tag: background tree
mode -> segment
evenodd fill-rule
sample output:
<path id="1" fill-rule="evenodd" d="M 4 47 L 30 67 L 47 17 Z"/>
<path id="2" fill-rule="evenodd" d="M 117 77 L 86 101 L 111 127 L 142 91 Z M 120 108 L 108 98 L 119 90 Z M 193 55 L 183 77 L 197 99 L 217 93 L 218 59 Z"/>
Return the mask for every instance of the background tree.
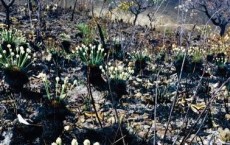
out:
<path id="1" fill-rule="evenodd" d="M 195 9 L 200 11 L 206 14 L 206 16 L 210 19 L 212 23 L 220 28 L 220 35 L 223 36 L 227 27 L 230 22 L 230 0 L 187 0 L 179 7 L 187 11 L 188 10 Z"/>
<path id="2" fill-rule="evenodd" d="M 166 1 L 164 0 L 119 0 L 121 1 L 116 0 L 112 0 L 110 4 L 110 9 L 114 9 L 116 7 L 121 10 L 130 12 L 130 13 L 134 15 L 133 25 L 134 24 L 135 26 L 138 17 L 139 15 L 140 14 L 150 8 L 155 6 L 159 3 Z"/>
<path id="3" fill-rule="evenodd" d="M 12 0 L 7 3 L 6 1 L 2 0 L 1 1 L 1 2 L 5 9 L 6 13 L 6 19 L 7 29 L 11 28 L 10 27 L 10 8 L 13 4 L 15 1 L 16 0 Z"/>

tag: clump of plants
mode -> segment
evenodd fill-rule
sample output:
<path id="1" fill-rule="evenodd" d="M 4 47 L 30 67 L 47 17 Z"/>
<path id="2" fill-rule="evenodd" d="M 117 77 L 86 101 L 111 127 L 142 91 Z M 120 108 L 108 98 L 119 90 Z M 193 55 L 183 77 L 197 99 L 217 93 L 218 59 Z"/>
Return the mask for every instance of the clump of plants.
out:
<path id="1" fill-rule="evenodd" d="M 201 75 L 203 71 L 203 56 L 201 52 L 198 47 L 189 47 L 188 50 L 188 54 L 190 55 L 186 55 L 185 48 L 181 47 L 180 49 L 178 48 L 173 51 L 177 50 L 175 51 L 176 55 L 174 59 L 174 65 L 176 69 L 178 75 L 180 72 L 183 65 L 183 67 L 183 73 L 190 74 L 199 74 Z M 183 60 L 184 60 L 184 64 L 183 64 Z M 185 56 L 185 60 L 184 58 Z"/>
<path id="2" fill-rule="evenodd" d="M 127 67 L 123 64 L 115 64 L 107 63 L 109 64 L 105 66 L 105 70 L 101 65 L 100 68 L 105 76 L 107 76 L 110 87 L 112 92 L 116 93 L 117 97 L 123 97 L 121 96 L 127 94 L 127 80 L 129 80 L 129 79 L 134 72 L 134 71 L 131 67 Z"/>
<path id="3" fill-rule="evenodd" d="M 4 29 L 1 31 L 0 32 L 1 43 L 2 49 L 7 51 L 8 54 L 9 52 L 9 48 L 6 46 L 9 44 L 11 45 L 11 49 L 15 49 L 17 46 L 22 45 L 26 43 L 26 40 L 24 36 L 21 31 L 17 30 L 18 29 L 14 29 L 6 30 L 8 29 Z"/>
<path id="4" fill-rule="evenodd" d="M 27 67 L 34 61 L 31 61 L 32 57 L 32 56 L 30 48 L 25 48 L 22 46 L 17 46 L 15 50 L 12 48 L 10 44 L 7 45 L 8 52 L 0 46 L 0 66 L 4 71 L 4 79 L 7 84 L 11 87 L 16 89 L 17 88 L 22 88 L 24 84 L 25 84 L 29 81 L 26 73 L 27 71 Z M 33 57 L 36 57 L 35 54 Z"/>
<path id="5" fill-rule="evenodd" d="M 51 106 L 57 107 L 57 106 L 62 104 L 64 99 L 68 96 L 68 91 L 72 90 L 76 85 L 77 83 L 76 79 L 73 83 L 69 83 L 69 79 L 70 78 L 66 77 L 63 79 L 62 79 L 58 77 L 55 78 L 55 85 L 53 86 L 50 80 L 48 80 L 47 76 L 44 74 L 40 74 L 39 78 L 40 77 L 41 77 L 44 84 L 44 88 L 45 88 L 46 95 L 45 95 L 51 104 Z"/>
<path id="6" fill-rule="evenodd" d="M 202 67 L 203 61 L 203 55 L 201 51 L 198 47 L 192 47 L 188 49 L 192 49 L 191 54 L 192 55 L 191 58 L 191 63 L 192 73 L 197 72 L 201 74 L 203 70 L 203 65 Z"/>
<path id="7" fill-rule="evenodd" d="M 76 47 L 76 53 L 77 55 L 83 63 L 84 64 L 87 66 L 98 67 L 103 63 L 105 55 L 107 55 L 104 52 L 104 47 L 103 49 L 101 44 L 100 44 L 96 46 L 97 45 L 91 45 L 87 46 L 83 44 L 80 46 Z M 75 53 L 74 51 L 73 53 Z"/>
<path id="8" fill-rule="evenodd" d="M 148 60 L 149 61 L 150 61 L 150 57 L 149 57 L 147 49 L 143 49 L 145 50 L 140 50 L 134 51 L 131 55 L 132 58 L 135 62 L 135 73 L 138 73 L 146 68 Z"/>
<path id="9" fill-rule="evenodd" d="M 71 45 L 70 36 L 64 33 L 60 34 L 60 37 L 62 41 L 61 42 L 61 46 L 65 51 L 67 53 L 71 53 Z"/>
<path id="10" fill-rule="evenodd" d="M 80 59 L 84 65 L 84 68 L 86 68 L 87 77 L 89 80 L 89 82 L 97 86 L 103 86 L 105 82 L 104 81 L 101 76 L 102 73 L 99 67 L 99 66 L 103 64 L 105 57 L 106 53 L 104 53 L 104 49 L 101 44 L 97 45 L 91 45 L 91 44 L 88 46 L 82 44 L 81 46 L 76 47 L 76 51 L 74 52 Z"/>
<path id="11" fill-rule="evenodd" d="M 82 37 L 82 42 L 87 45 L 93 42 L 93 39 L 96 32 L 95 33 L 95 29 L 94 29 L 89 25 L 85 23 L 79 23 L 76 27 L 80 32 L 76 35 L 79 36 L 81 39 Z"/>

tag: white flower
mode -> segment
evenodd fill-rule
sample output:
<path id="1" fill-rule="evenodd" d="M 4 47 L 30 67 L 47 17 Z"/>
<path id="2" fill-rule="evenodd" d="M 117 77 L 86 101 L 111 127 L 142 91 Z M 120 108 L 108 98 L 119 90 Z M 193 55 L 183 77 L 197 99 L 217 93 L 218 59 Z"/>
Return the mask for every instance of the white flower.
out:
<path id="1" fill-rule="evenodd" d="M 28 59 L 31 59 L 31 57 L 32 56 L 28 55 Z"/>
<path id="2" fill-rule="evenodd" d="M 47 78 L 46 74 L 42 72 L 43 73 L 39 73 L 37 77 L 37 78 L 41 78 L 42 79 Z"/>
<path id="3" fill-rule="evenodd" d="M 87 139 L 85 139 L 83 143 L 83 145 L 90 145 L 90 141 Z"/>
<path id="4" fill-rule="evenodd" d="M 119 71 L 123 71 L 123 65 L 122 67 L 121 65 L 117 67 Z"/>
<path id="5" fill-rule="evenodd" d="M 78 145 L 78 143 L 76 139 L 74 139 L 71 141 L 71 145 Z"/>
<path id="6" fill-rule="evenodd" d="M 27 53 L 31 53 L 31 51 L 28 47 L 26 50 Z"/>
<path id="7" fill-rule="evenodd" d="M 2 58 L 2 55 L 0 53 L 0 58 Z"/>
<path id="8" fill-rule="evenodd" d="M 99 43 L 98 48 L 99 51 L 102 50 L 102 45 L 100 44 Z"/>
<path id="9" fill-rule="evenodd" d="M 36 53 L 35 54 L 34 52 L 33 57 L 36 57 Z"/>
<path id="10" fill-rule="evenodd" d="M 54 141 L 51 145 L 57 145 Z"/>
<path id="11" fill-rule="evenodd" d="M 19 50 L 20 48 L 20 51 L 24 51 L 24 50 L 23 46 L 20 46 Z"/>
<path id="12" fill-rule="evenodd" d="M 77 84 L 77 80 L 74 80 L 73 85 L 76 85 Z"/>
<path id="13" fill-rule="evenodd" d="M 62 143 L 62 141 L 60 137 L 59 136 L 56 140 L 56 143 L 59 145 L 63 144 Z"/>
<path id="14" fill-rule="evenodd" d="M 64 80 L 64 84 L 66 84 L 68 80 L 68 79 L 67 75 Z"/>
<path id="15" fill-rule="evenodd" d="M 5 64 L 5 67 L 9 67 L 9 64 Z"/>
<path id="16" fill-rule="evenodd" d="M 11 44 L 7 44 L 7 48 L 11 48 Z"/>
<path id="17" fill-rule="evenodd" d="M 61 86 L 63 90 L 65 88 L 65 84 L 63 84 Z"/>
<path id="18" fill-rule="evenodd" d="M 110 69 L 108 70 L 113 71 L 114 69 L 114 67 L 112 66 L 108 68 Z"/>
<path id="19" fill-rule="evenodd" d="M 70 130 L 70 126 L 68 125 L 64 127 L 64 129 L 65 131 L 69 131 Z"/>
<path id="20" fill-rule="evenodd" d="M 21 50 L 21 54 L 24 54 L 26 52 L 23 50 Z"/>
<path id="21" fill-rule="evenodd" d="M 100 145 L 100 143 L 98 142 L 96 142 L 92 145 Z"/>
<path id="22" fill-rule="evenodd" d="M 16 47 L 16 51 L 18 52 L 19 51 L 19 47 Z"/>
<path id="23" fill-rule="evenodd" d="M 17 53 L 16 58 L 19 58 L 19 55 Z"/>
<path id="24" fill-rule="evenodd" d="M 3 50 L 3 54 L 6 54 L 6 50 Z"/>
<path id="25" fill-rule="evenodd" d="M 58 77 L 55 78 L 56 82 L 59 82 L 60 78 Z"/>

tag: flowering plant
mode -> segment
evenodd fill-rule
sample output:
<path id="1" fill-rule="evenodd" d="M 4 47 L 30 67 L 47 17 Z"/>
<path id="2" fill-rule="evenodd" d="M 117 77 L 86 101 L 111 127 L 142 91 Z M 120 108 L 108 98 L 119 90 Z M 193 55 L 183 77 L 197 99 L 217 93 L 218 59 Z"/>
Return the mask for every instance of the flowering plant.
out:
<path id="1" fill-rule="evenodd" d="M 101 69 L 103 74 L 108 76 L 110 79 L 118 81 L 125 81 L 129 79 L 132 73 L 133 75 L 134 71 L 131 67 L 124 67 L 124 65 L 122 64 L 116 65 L 112 65 L 109 61 L 108 65 L 105 66 L 105 68 L 104 70 L 102 66 L 100 66 L 100 70 Z"/>
<path id="2" fill-rule="evenodd" d="M 10 43 L 14 43 L 18 45 L 26 42 L 26 40 L 21 31 L 20 31 L 16 29 L 9 30 L 3 29 L 4 30 L 0 31 L 1 40 L 2 42 L 6 42 L 12 44 Z"/>
<path id="3" fill-rule="evenodd" d="M 68 80 L 70 78 L 66 77 L 65 76 L 63 83 L 59 83 L 61 82 L 61 79 L 58 77 L 55 78 L 55 91 L 53 92 L 51 87 L 52 87 L 51 83 L 47 78 L 46 74 L 41 73 L 38 77 L 43 79 L 41 80 L 43 81 L 46 93 L 46 95 L 49 100 L 56 99 L 60 101 L 67 97 L 67 94 L 68 90 L 72 90 L 77 83 L 76 79 L 73 83 L 74 84 L 69 83 Z"/>
<path id="4" fill-rule="evenodd" d="M 20 69 L 25 68 L 33 62 L 28 63 L 31 58 L 31 49 L 29 48 L 25 48 L 22 46 L 18 47 L 17 46 L 15 50 L 11 48 L 11 46 L 9 43 L 7 46 L 8 50 L 3 50 L 1 46 L 0 47 L 0 67 L 3 68 L 9 68 L 13 66 L 15 66 L 19 68 Z M 34 56 L 35 58 L 35 55 Z"/>
<path id="5" fill-rule="evenodd" d="M 148 57 L 148 53 L 147 49 L 142 50 L 144 51 L 139 50 L 135 51 L 131 54 L 131 57 L 136 61 L 149 61 L 150 59 L 149 55 Z"/>
<path id="6" fill-rule="evenodd" d="M 91 44 L 88 46 L 82 44 L 81 46 L 76 47 L 76 53 L 80 58 L 83 63 L 87 66 L 99 66 L 103 63 L 105 55 L 107 54 L 105 52 L 104 54 L 104 49 L 103 49 L 101 44 L 97 45 L 99 46 L 91 45 Z"/>

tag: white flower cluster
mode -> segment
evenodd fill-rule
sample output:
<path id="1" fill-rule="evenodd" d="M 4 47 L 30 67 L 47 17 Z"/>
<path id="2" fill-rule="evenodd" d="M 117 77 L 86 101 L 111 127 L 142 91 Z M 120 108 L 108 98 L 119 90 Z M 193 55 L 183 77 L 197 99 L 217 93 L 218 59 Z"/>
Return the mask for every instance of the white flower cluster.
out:
<path id="1" fill-rule="evenodd" d="M 149 57 L 149 54 L 147 49 L 143 49 L 145 50 L 140 50 L 134 51 L 131 55 L 133 59 L 138 60 L 142 60 L 146 58 L 147 57 Z"/>
<path id="2" fill-rule="evenodd" d="M 89 47 L 83 44 L 80 46 L 76 47 L 76 52 L 77 54 L 80 58 L 82 62 L 86 65 L 94 65 L 94 66 L 98 65 L 98 66 L 103 62 L 104 58 L 104 57 L 106 54 L 105 52 L 104 54 L 104 49 L 103 49 L 101 44 L 99 44 L 97 48 L 95 45 L 90 44 Z M 75 51 L 71 52 L 74 53 L 75 53 Z"/>
<path id="3" fill-rule="evenodd" d="M 13 43 L 18 44 L 25 43 L 26 41 L 26 39 L 22 33 L 23 32 L 16 29 L 12 29 L 8 30 L 7 29 L 3 29 L 0 33 L 0 37 L 2 42 L 15 42 Z"/>
<path id="4" fill-rule="evenodd" d="M 56 140 L 56 142 L 54 142 L 50 145 L 62 145 L 62 140 L 59 136 Z M 86 139 L 85 139 L 83 143 L 83 145 L 90 145 L 91 144 L 90 140 Z M 71 145 L 78 145 L 78 141 L 75 139 L 74 138 L 71 142 Z M 95 143 L 92 144 L 94 145 L 100 145 L 100 143 L 99 142 L 95 142 Z"/>
<path id="5" fill-rule="evenodd" d="M 60 78 L 58 77 L 56 77 L 55 80 L 56 81 L 55 86 L 55 98 L 61 100 L 62 100 L 67 97 L 67 95 L 68 91 L 73 89 L 77 84 L 77 82 L 75 79 L 74 82 L 72 84 L 68 82 L 69 78 L 67 77 L 64 78 L 64 81 L 61 85 L 60 80 Z M 41 72 L 38 76 L 38 78 L 41 78 L 44 83 L 47 97 L 49 98 L 47 99 L 51 99 L 53 98 L 51 94 L 53 92 L 51 91 L 50 90 L 50 83 L 47 78 L 46 74 L 42 73 Z"/>
<path id="6" fill-rule="evenodd" d="M 24 46 L 16 47 L 16 50 L 14 50 L 12 49 L 10 44 L 7 45 L 8 51 L 4 50 L 3 51 L 0 46 L 0 50 L 0 65 L 6 68 L 10 66 L 17 66 L 18 68 L 22 68 L 27 66 L 32 63 L 27 64 L 27 63 L 31 58 L 31 49 L 27 48 L 22 47 Z M 36 56 L 34 53 L 33 57 L 35 58 Z"/>
<path id="7" fill-rule="evenodd" d="M 126 80 L 130 78 L 131 74 L 135 73 L 134 72 L 133 68 L 129 67 L 125 67 L 123 64 L 115 65 L 116 66 L 112 65 L 109 61 L 108 65 L 105 66 L 105 68 L 104 70 L 102 66 L 100 66 L 100 70 L 101 69 L 103 74 L 105 75 L 109 75 L 107 76 L 111 79 L 120 80 Z"/>

